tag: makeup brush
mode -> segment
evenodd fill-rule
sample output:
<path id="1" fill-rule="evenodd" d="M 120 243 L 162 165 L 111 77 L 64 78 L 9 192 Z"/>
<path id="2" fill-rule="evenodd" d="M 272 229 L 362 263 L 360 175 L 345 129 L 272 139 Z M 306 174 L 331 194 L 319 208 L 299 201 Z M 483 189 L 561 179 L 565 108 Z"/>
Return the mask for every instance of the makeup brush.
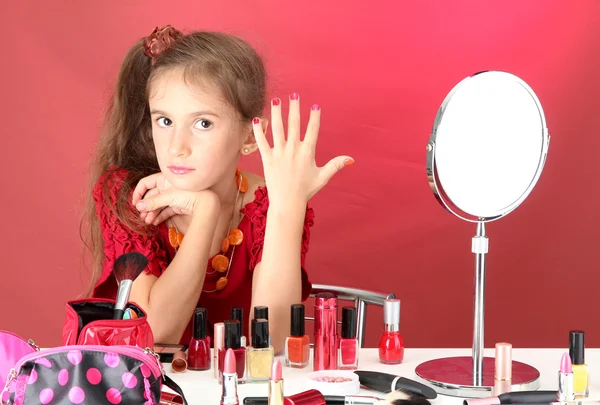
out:
<path id="1" fill-rule="evenodd" d="M 425 397 L 402 390 L 397 390 L 387 395 L 386 398 L 381 398 L 370 396 L 365 396 L 351 395 L 347 396 L 325 395 L 324 397 L 326 405 L 383 405 L 432 405 Z M 246 397 L 244 400 L 244 405 L 269 405 L 268 397 Z M 301 396 L 302 394 L 297 394 L 297 396 Z"/>
<path id="2" fill-rule="evenodd" d="M 148 265 L 148 260 L 146 256 L 138 252 L 131 252 L 119 256 L 115 262 L 113 268 L 113 273 L 119 286 L 112 319 L 123 319 L 125 307 L 128 301 L 133 281 L 137 278 Z"/>
<path id="3" fill-rule="evenodd" d="M 402 389 L 400 389 L 389 393 L 386 397 L 385 402 L 382 403 L 385 405 L 431 405 L 428 399 L 421 395 L 415 394 Z"/>

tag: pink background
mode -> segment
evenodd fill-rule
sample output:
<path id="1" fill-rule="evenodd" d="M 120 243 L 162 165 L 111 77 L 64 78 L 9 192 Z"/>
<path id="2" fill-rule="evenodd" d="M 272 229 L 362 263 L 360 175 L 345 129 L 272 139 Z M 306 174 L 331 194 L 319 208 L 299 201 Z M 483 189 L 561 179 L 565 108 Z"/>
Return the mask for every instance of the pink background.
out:
<path id="1" fill-rule="evenodd" d="M 102 116 L 122 57 L 131 44 L 167 22 L 180 29 L 222 30 L 245 37 L 264 55 L 270 74 L 270 96 L 299 92 L 306 110 L 315 102 L 324 108 L 317 162 L 321 164 L 338 153 L 354 156 L 356 164 L 342 172 L 312 202 L 317 215 L 308 262 L 313 281 L 395 292 L 402 301 L 401 329 L 408 347 L 471 347 L 474 260 L 469 247 L 476 228 L 446 213 L 433 198 L 425 177 L 425 148 L 439 104 L 456 83 L 472 73 L 487 69 L 506 70 L 519 76 L 535 90 L 544 108 L 552 140 L 547 164 L 538 185 L 526 202 L 508 217 L 489 225 L 490 247 L 487 286 L 486 347 L 505 340 L 517 347 L 566 347 L 570 327 L 588 331 L 587 346 L 600 346 L 600 325 L 597 321 L 598 261 L 598 123 L 600 79 L 600 2 L 594 0 L 417 1 L 382 2 L 274 1 L 193 1 L 168 4 L 164 1 L 92 2 L 14 2 L 3 11 L 1 75 L 2 142 L 0 211 L 4 215 L 0 243 L 1 272 L 0 329 L 11 330 L 44 346 L 59 344 L 65 302 L 79 295 L 88 279 L 78 229 L 91 151 L 98 135 Z M 381 311 L 372 310 L 368 343 L 373 345 L 381 329 Z M 245 167 L 261 170 L 257 155 L 243 162 Z"/>

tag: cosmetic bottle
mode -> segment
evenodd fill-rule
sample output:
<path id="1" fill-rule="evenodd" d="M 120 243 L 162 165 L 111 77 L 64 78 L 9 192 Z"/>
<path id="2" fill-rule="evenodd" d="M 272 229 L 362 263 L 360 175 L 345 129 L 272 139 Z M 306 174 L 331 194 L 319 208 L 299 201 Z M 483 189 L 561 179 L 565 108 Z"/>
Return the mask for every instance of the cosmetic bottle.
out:
<path id="1" fill-rule="evenodd" d="M 379 341 L 379 358 L 381 363 L 386 364 L 398 364 L 403 361 L 404 353 L 404 343 L 399 331 L 400 321 L 400 300 L 396 299 L 386 299 L 384 302 L 384 329 Z"/>
<path id="2" fill-rule="evenodd" d="M 188 365 L 188 369 L 197 371 L 202 370 L 209 370 L 211 367 L 211 345 L 210 338 L 207 334 L 207 314 L 205 308 L 197 308 L 193 314 L 192 337 L 189 346 L 187 359 Z"/>
<path id="3" fill-rule="evenodd" d="M 251 383 L 256 382 L 267 382 L 271 374 L 271 370 L 274 356 L 274 351 L 273 347 L 269 345 L 269 324 L 267 320 L 263 319 L 254 319 L 251 324 L 252 342 L 252 346 L 249 346 L 246 351 L 247 377 L 247 382 Z"/>
<path id="4" fill-rule="evenodd" d="M 358 366 L 358 356 L 359 352 L 357 334 L 357 328 L 356 307 L 344 307 L 342 310 L 342 320 L 341 339 L 339 340 L 338 361 L 338 369 L 343 370 L 355 370 Z"/>
<path id="5" fill-rule="evenodd" d="M 309 337 L 305 333 L 305 307 L 301 304 L 295 304 L 291 306 L 291 321 L 290 336 L 286 338 L 285 345 L 285 360 L 286 366 L 296 368 L 304 368 L 309 365 L 310 347 Z"/>
<path id="6" fill-rule="evenodd" d="M 220 379 L 219 356 L 220 351 L 224 348 L 224 323 L 220 322 L 214 324 L 214 337 L 213 362 L 214 378 L 218 380 Z"/>
<path id="7" fill-rule="evenodd" d="M 571 359 L 574 383 L 574 390 L 576 397 L 588 397 L 589 393 L 589 374 L 588 367 L 585 363 L 585 343 L 584 341 L 585 335 L 584 331 L 574 330 L 569 332 L 569 355 Z"/>
<path id="8" fill-rule="evenodd" d="M 242 331 L 241 342 L 241 346 L 246 348 L 247 344 L 247 340 L 245 335 L 244 337 L 244 330 L 243 325 L 244 327 L 243 314 L 243 308 L 239 307 L 235 307 L 231 309 L 231 319 L 233 320 L 237 320 L 240 322 L 240 326 Z"/>
<path id="9" fill-rule="evenodd" d="M 504 393 L 511 391 L 512 379 L 512 344 L 503 342 L 495 344 L 495 362 L 494 385 L 493 396 L 497 396 Z"/>
<path id="10" fill-rule="evenodd" d="M 245 354 L 246 348 L 241 347 L 241 324 L 235 320 L 224 321 L 225 327 L 225 343 L 224 348 L 219 351 L 219 366 L 220 380 L 222 383 L 222 378 L 225 356 L 227 349 L 232 349 L 236 360 L 236 369 L 238 377 L 238 383 L 241 384 L 245 381 Z"/>
<path id="11" fill-rule="evenodd" d="M 315 301 L 314 316 L 315 320 L 314 337 L 314 358 L 313 367 L 315 371 L 322 370 L 333 370 L 337 368 L 337 298 L 334 294 L 328 293 L 320 293 L 315 296 Z"/>

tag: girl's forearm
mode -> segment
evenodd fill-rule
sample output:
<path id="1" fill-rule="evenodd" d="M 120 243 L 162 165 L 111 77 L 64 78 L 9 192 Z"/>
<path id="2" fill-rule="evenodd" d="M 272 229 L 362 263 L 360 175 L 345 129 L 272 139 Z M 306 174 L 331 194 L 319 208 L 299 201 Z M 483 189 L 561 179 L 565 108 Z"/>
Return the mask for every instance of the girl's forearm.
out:
<path id="1" fill-rule="evenodd" d="M 283 349 L 285 340 L 289 333 L 290 323 L 290 305 L 300 303 L 302 294 L 301 253 L 302 237 L 306 208 L 306 205 L 289 205 L 285 207 L 270 206 L 268 210 L 262 258 L 254 271 L 251 315 L 255 306 L 269 306 L 269 325 L 271 340 L 276 352 L 280 353 Z"/>

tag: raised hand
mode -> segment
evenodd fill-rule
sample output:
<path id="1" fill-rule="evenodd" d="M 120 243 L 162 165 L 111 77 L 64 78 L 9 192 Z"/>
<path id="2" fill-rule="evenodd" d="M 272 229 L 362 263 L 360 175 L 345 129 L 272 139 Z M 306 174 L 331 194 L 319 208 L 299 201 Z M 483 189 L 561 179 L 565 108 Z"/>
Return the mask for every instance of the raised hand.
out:
<path id="1" fill-rule="evenodd" d="M 319 130 L 321 111 L 320 107 L 316 104 L 312 106 L 308 126 L 303 139 L 301 139 L 300 116 L 300 104 L 298 95 L 294 92 L 289 98 L 289 108 L 287 134 L 286 138 L 283 124 L 280 99 L 274 98 L 271 103 L 271 123 L 273 138 L 273 148 L 267 140 L 259 118 L 253 118 L 253 132 L 262 158 L 265 178 L 271 204 L 286 204 L 292 201 L 304 204 L 322 188 L 326 185 L 337 172 L 355 162 L 350 156 L 339 156 L 332 159 L 322 167 L 318 167 L 315 161 L 315 153 Z"/>

